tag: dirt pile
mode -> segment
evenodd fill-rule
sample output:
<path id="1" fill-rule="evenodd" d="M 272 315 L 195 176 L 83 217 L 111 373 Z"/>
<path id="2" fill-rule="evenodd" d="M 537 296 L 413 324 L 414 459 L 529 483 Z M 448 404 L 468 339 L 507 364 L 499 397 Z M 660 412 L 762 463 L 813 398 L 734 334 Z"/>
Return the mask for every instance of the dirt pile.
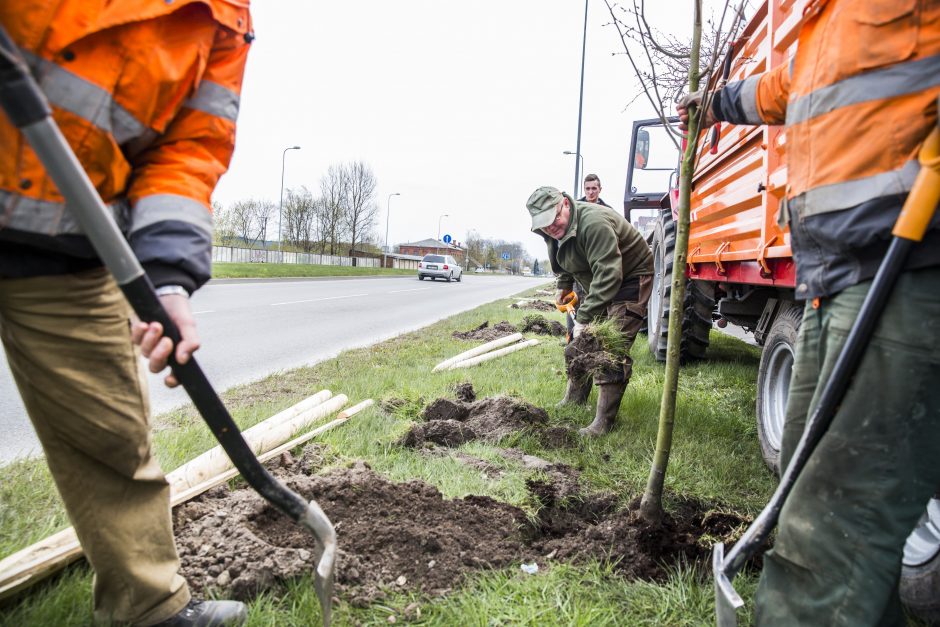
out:
<path id="1" fill-rule="evenodd" d="M 467 570 L 505 566 L 518 557 L 523 539 L 519 529 L 525 518 L 521 510 L 486 497 L 473 496 L 446 501 L 435 487 L 420 481 L 393 484 L 361 462 L 351 469 L 337 470 L 320 477 L 294 473 L 295 468 L 285 465 L 277 475 L 304 498 L 317 500 L 336 527 L 339 540 L 336 591 L 355 604 L 366 604 L 382 596 L 385 589 L 409 589 L 436 595 L 448 592 Z M 313 536 L 265 503 L 250 488 L 228 492 L 224 487 L 176 510 L 174 520 L 184 575 L 196 591 L 214 588 L 239 599 L 247 599 L 285 579 L 314 572 L 319 555 Z"/>
<path id="2" fill-rule="evenodd" d="M 471 440 L 481 440 L 494 443 L 511 433 L 545 425 L 548 421 L 548 415 L 544 410 L 514 398 L 503 396 L 497 396 L 470 403 L 442 398 L 436 400 L 429 404 L 421 415 L 423 422 L 414 425 L 399 442 L 403 446 L 419 448 L 428 443 L 454 447 Z"/>
<path id="3" fill-rule="evenodd" d="M 521 329 L 522 333 L 531 332 L 538 334 L 554 336 L 564 336 L 566 332 L 565 326 L 557 321 L 551 321 L 540 315 L 537 314 L 533 315 L 528 315 L 524 317 Z"/>
<path id="4" fill-rule="evenodd" d="M 419 480 L 394 484 L 361 463 L 320 476 L 309 476 L 310 467 L 288 457 L 273 472 L 306 499 L 316 499 L 335 525 L 338 535 L 337 594 L 355 605 L 365 605 L 384 597 L 389 590 L 415 591 L 431 595 L 447 594 L 470 572 L 534 561 L 543 569 L 555 561 L 610 560 L 626 578 L 661 579 L 665 574 L 663 565 L 684 557 L 689 562 L 706 559 L 710 550 L 701 536 L 724 538 L 743 522 L 726 514 L 715 516 L 699 503 L 685 501 L 661 527 L 651 529 L 636 518 L 636 504 L 617 512 L 613 495 L 582 495 L 576 470 L 552 463 L 543 471 L 544 479 L 527 483 L 539 511 L 533 523 L 521 509 L 479 495 L 447 501 L 436 488 Z M 197 594 L 209 589 L 243 600 L 299 574 L 313 574 L 319 555 L 313 536 L 281 515 L 248 488 L 230 490 L 224 485 L 175 510 L 174 521 L 184 574 Z"/>
<path id="5" fill-rule="evenodd" d="M 489 321 L 485 321 L 476 328 L 466 331 L 456 331 L 451 334 L 456 339 L 482 341 L 490 341 L 513 334 L 517 332 L 517 328 L 506 320 L 498 323 L 492 327 L 489 326 Z"/>
<path id="6" fill-rule="evenodd" d="M 476 394 L 471 383 L 466 382 L 455 386 L 456 399 L 440 398 L 428 404 L 419 416 L 422 421 L 412 427 L 399 441 L 400 445 L 416 448 L 438 445 L 449 447 L 456 447 L 471 440 L 482 440 L 494 443 L 513 432 L 525 430 L 535 434 L 546 449 L 574 447 L 578 440 L 574 432 L 564 426 L 547 426 L 548 414 L 540 408 L 510 397 L 493 397 L 476 401 Z"/>
<path id="7" fill-rule="evenodd" d="M 528 301 L 521 301 L 510 305 L 511 308 L 518 309 L 524 309 L 549 312 L 547 311 L 555 311 L 556 307 L 554 304 L 547 301 L 539 300 L 530 300 Z"/>

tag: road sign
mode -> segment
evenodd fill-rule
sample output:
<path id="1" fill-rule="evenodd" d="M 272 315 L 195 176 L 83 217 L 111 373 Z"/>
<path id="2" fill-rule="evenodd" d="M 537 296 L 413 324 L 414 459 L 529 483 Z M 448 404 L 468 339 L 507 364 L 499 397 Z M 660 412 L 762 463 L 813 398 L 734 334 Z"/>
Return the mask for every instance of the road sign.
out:
<path id="1" fill-rule="evenodd" d="M 509 252 L 504 252 L 501 257 L 502 257 L 503 260 L 508 260 L 512 257 L 511 256 Z"/>
<path id="2" fill-rule="evenodd" d="M 445 244 L 449 244 L 452 242 L 452 238 L 450 234 L 445 234 L 442 239 L 442 240 Z"/>

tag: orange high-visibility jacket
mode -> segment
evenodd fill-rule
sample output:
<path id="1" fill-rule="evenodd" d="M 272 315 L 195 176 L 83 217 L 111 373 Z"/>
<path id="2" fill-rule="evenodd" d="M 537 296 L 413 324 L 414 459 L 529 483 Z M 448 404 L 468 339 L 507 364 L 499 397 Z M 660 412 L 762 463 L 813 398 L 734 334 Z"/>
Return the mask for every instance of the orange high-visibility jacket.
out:
<path id="1" fill-rule="evenodd" d="M 212 223 L 209 197 L 229 163 L 234 145 L 241 84 L 252 31 L 247 0 L 26 0 L 0 3 L 0 21 L 8 31 L 52 105 L 54 117 L 106 203 L 110 206 L 139 258 L 156 284 L 180 283 L 192 291 L 209 278 Z M 4 117 L 0 118 L 0 241 L 78 257 L 95 256 L 63 203 L 63 198 L 22 135 Z"/>
<path id="2" fill-rule="evenodd" d="M 917 151 L 930 130 L 937 122 L 937 99 L 940 94 L 940 0 L 814 0 L 806 7 L 796 52 L 790 63 L 724 87 L 714 105 L 717 118 L 740 124 L 786 124 L 787 208 L 797 266 L 797 298 L 831 295 L 873 275 L 890 236 L 890 230 L 918 172 Z M 940 252 L 932 243 L 916 251 L 909 268 L 940 264 Z"/>

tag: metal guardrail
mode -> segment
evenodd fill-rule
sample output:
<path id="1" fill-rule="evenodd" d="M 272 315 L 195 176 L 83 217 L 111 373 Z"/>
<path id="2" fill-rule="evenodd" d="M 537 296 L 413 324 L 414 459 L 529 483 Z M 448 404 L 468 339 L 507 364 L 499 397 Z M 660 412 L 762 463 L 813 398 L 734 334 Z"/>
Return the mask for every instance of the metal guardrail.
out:
<path id="1" fill-rule="evenodd" d="M 381 260 L 376 258 L 339 256 L 334 255 L 287 252 L 282 252 L 275 250 L 264 250 L 218 246 L 212 246 L 212 262 L 264 263 L 283 263 L 313 265 L 372 267 L 376 268 L 381 267 Z"/>

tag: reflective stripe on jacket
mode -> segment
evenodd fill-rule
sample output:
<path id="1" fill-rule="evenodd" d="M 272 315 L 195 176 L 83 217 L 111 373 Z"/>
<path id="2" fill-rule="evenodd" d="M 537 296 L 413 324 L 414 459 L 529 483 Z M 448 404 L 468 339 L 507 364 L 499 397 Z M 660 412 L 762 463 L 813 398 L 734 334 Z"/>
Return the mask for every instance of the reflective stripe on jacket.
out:
<path id="1" fill-rule="evenodd" d="M 769 71 L 726 86 L 716 100 L 716 117 L 737 124 L 786 124 L 787 204 L 797 266 L 798 298 L 831 295 L 856 282 L 870 278 L 885 247 L 898 212 L 918 173 L 917 150 L 931 128 L 937 124 L 937 99 L 940 94 L 940 3 L 936 0 L 818 0 L 808 4 L 794 59 Z M 916 267 L 940 262 L 940 252 L 918 251 L 911 263 Z"/>
<path id="2" fill-rule="evenodd" d="M 138 257 L 152 275 L 185 274 L 172 279 L 193 289 L 209 278 L 212 224 L 209 197 L 232 157 L 242 78 L 252 33 L 247 0 L 32 0 L 0 5 L 0 20 L 17 44 L 53 108 L 54 117 L 106 203 L 110 205 Z M 15 241 L 48 250 L 75 253 L 74 236 L 81 231 L 66 209 L 62 198 L 23 136 L 4 118 L 0 128 L 0 240 Z M 83 255 L 94 256 L 87 245 Z M 68 238 L 69 247 L 58 245 Z"/>
<path id="3" fill-rule="evenodd" d="M 548 248 L 548 256 L 553 272 L 558 275 L 556 284 L 559 289 L 572 289 L 574 280 L 578 281 L 588 294 L 578 310 L 577 321 L 587 323 L 604 315 L 607 307 L 619 292 L 625 279 L 653 274 L 653 258 L 649 246 L 638 231 L 618 212 L 610 208 L 587 202 L 575 201 L 566 194 L 571 207 L 569 227 L 562 239 L 556 240 L 542 234 Z"/>

